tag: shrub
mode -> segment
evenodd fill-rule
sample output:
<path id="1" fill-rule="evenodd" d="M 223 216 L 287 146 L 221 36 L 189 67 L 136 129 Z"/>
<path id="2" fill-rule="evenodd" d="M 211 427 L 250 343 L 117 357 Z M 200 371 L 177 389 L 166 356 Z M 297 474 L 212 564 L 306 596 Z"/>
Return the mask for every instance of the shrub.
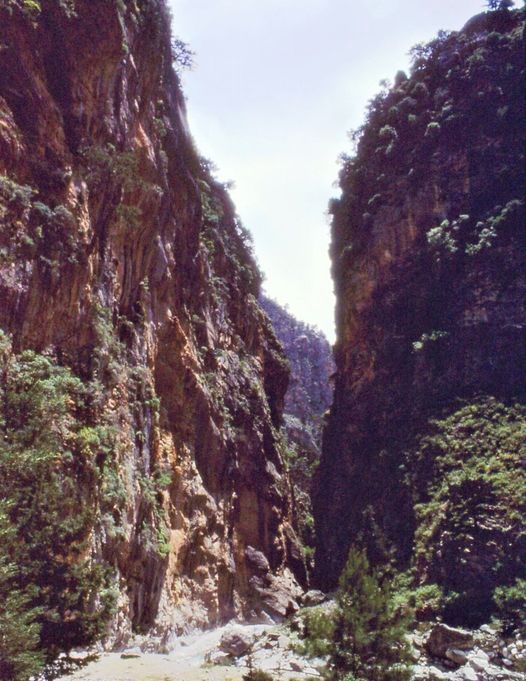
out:
<path id="1" fill-rule="evenodd" d="M 408 646 L 405 639 L 410 621 L 397 605 L 395 595 L 386 574 L 371 568 L 365 551 L 353 547 L 340 579 L 339 587 L 336 597 L 336 608 L 332 611 L 320 607 L 307 610 L 303 615 L 306 639 L 300 651 L 305 654 L 318 657 L 328 657 L 328 661 L 322 677 L 331 681 L 350 679 L 354 681 L 405 681 L 410 678 Z"/>
<path id="2" fill-rule="evenodd" d="M 269 673 L 259 669 L 251 669 L 242 677 L 243 681 L 274 681 L 274 677 Z"/>
<path id="3" fill-rule="evenodd" d="M 190 48 L 188 44 L 179 38 L 176 37 L 172 39 L 171 50 L 172 60 L 176 71 L 187 70 L 191 70 L 194 64 L 195 53 Z"/>
<path id="4" fill-rule="evenodd" d="M 500 586 L 495 589 L 493 598 L 496 608 L 497 616 L 502 622 L 505 633 L 509 633 L 516 628 L 521 628 L 526 634 L 526 580 L 518 578 L 513 584 L 508 586 Z"/>
<path id="5" fill-rule="evenodd" d="M 413 563 L 419 583 L 427 585 L 438 584 L 444 591 L 444 618 L 451 623 L 476 626 L 486 621 L 496 608 L 504 610 L 520 592 L 513 590 L 521 584 L 515 582 L 525 571 L 524 539 L 526 535 L 526 520 L 523 512 L 526 495 L 526 472 L 520 463 L 525 455 L 526 409 L 519 405 L 508 406 L 490 397 L 481 398 L 475 402 L 466 404 L 441 419 L 434 420 L 429 424 L 427 434 L 421 437 L 418 446 L 407 458 L 408 482 L 413 495 L 417 527 L 414 540 Z"/>
<path id="6" fill-rule="evenodd" d="M 441 127 L 439 123 L 435 121 L 434 121 L 432 122 L 431 122 L 427 125 L 425 133 L 425 137 L 435 138 L 440 133 L 440 129 Z"/>
<path id="7" fill-rule="evenodd" d="M 457 252 L 458 248 L 456 237 L 456 233 L 458 229 L 456 222 L 451 223 L 447 218 L 441 222 L 441 224 L 428 230 L 426 236 L 429 246 L 436 252 L 438 258 L 440 253 L 451 254 Z"/>
<path id="8" fill-rule="evenodd" d="M 31 593 L 26 593 L 16 587 L 18 569 L 17 565 L 9 561 L 10 548 L 16 541 L 16 532 L 8 517 L 6 505 L 4 501 L 0 506 L 0 596 L 0 665 L 0 678 L 4 681 L 24 681 L 30 676 L 37 673 L 42 667 L 44 662 L 43 655 L 38 651 L 40 627 L 37 621 L 39 610 L 31 607 Z"/>
<path id="9" fill-rule="evenodd" d="M 329 653 L 334 632 L 334 613 L 330 611 L 325 607 L 306 608 L 301 614 L 301 618 L 304 626 L 304 639 L 302 643 L 298 648 L 300 653 L 311 657 L 325 657 Z"/>
<path id="10" fill-rule="evenodd" d="M 399 573 L 395 578 L 395 593 L 394 597 L 395 607 L 399 609 L 403 613 L 408 614 L 418 621 L 425 621 L 434 620 L 441 617 L 444 609 L 445 601 L 443 590 L 438 584 L 427 584 L 420 586 L 414 586 L 414 576 L 408 573 Z"/>
<path id="11" fill-rule="evenodd" d="M 5 566 L 15 562 L 17 570 L 12 579 L 0 583 L 0 601 L 9 604 L 10 594 L 18 592 L 17 600 L 8 608 L 24 610 L 29 635 L 36 631 L 33 621 L 39 623 L 41 644 L 51 658 L 59 650 L 92 643 L 102 634 L 112 609 L 112 595 L 108 590 L 109 576 L 108 567 L 91 563 L 89 548 L 96 507 L 94 496 L 98 475 L 95 461 L 100 452 L 101 439 L 94 426 L 89 430 L 81 417 L 86 409 L 86 391 L 81 381 L 66 368 L 59 366 L 50 358 L 31 351 L 13 354 L 8 338 L 0 333 L 0 373 L 2 377 L 0 388 L 0 427 L 3 433 L 2 450 L 0 454 L 0 498 L 5 499 L 4 513 L 14 531 L 14 539 L 9 543 L 0 543 L 0 560 Z"/>

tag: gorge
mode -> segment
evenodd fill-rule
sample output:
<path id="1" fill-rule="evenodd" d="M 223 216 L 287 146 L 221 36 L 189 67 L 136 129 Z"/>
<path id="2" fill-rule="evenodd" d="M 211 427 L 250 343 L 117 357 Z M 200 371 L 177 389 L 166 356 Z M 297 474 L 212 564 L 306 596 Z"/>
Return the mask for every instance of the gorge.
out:
<path id="1" fill-rule="evenodd" d="M 300 606 L 315 606 L 336 589 L 350 551 L 362 551 L 415 622 L 445 621 L 450 626 L 479 627 L 497 617 L 504 635 L 523 636 L 526 607 L 525 295 L 524 12 L 504 4 L 474 17 L 463 29 L 414 48 L 412 72 L 402 73 L 370 103 L 365 124 L 356 134 L 356 154 L 342 158 L 339 198 L 331 200 L 331 260 L 337 300 L 334 363 L 324 335 L 300 321 L 265 296 L 249 233 L 240 220 L 227 190 L 196 150 L 188 125 L 178 71 L 185 59 L 184 45 L 173 39 L 165 0 L 1 0 L 0 5 L 0 380 L 0 679 L 24 681 L 63 652 L 100 644 L 120 652 L 140 639 L 165 652 L 191 631 L 219 627 L 230 621 L 270 626 L 288 620 L 307 637 Z M 498 658 L 503 679 L 521 678 L 526 662 L 518 655 Z M 344 680 L 344 671 L 330 668 L 321 677 Z"/>

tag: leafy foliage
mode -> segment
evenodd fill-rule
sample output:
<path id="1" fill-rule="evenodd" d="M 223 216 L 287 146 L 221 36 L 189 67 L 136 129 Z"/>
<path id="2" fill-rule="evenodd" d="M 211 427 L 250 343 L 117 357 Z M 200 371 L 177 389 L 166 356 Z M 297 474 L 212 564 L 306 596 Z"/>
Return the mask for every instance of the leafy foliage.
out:
<path id="1" fill-rule="evenodd" d="M 7 176 L 0 176 L 0 263 L 5 262 L 9 263 L 25 259 L 36 258 L 39 266 L 52 277 L 59 267 L 80 262 L 83 256 L 77 237 L 75 220 L 70 211 L 63 205 L 57 205 L 53 208 L 38 199 L 36 190 L 27 185 L 21 185 Z"/>
<path id="2" fill-rule="evenodd" d="M 92 495 L 98 475 L 96 461 L 104 435 L 97 427 L 88 425 L 88 394 L 81 381 L 66 368 L 59 366 L 50 358 L 28 350 L 14 356 L 7 337 L 0 337 L 0 369 L 2 377 L 0 389 L 0 429 L 3 435 L 0 462 L 0 497 L 4 500 L 3 521 L 13 533 L 13 541 L 0 543 L 0 563 L 5 566 L 1 588 L 8 612 L 24 611 L 20 616 L 27 622 L 28 652 L 32 650 L 36 633 L 40 632 L 40 644 L 50 657 L 60 650 L 91 643 L 102 634 L 112 606 L 108 569 L 102 564 L 94 564 L 90 556 L 90 537 L 96 505 Z M 16 574 L 10 574 L 10 564 L 17 564 Z M 12 664 L 18 664 L 16 651 L 12 651 Z"/>
<path id="3" fill-rule="evenodd" d="M 17 565 L 9 560 L 11 542 L 16 541 L 16 533 L 7 513 L 7 505 L 4 500 L 0 505 L 0 653 L 0 677 L 6 681 L 25 681 L 29 676 L 38 672 L 44 663 L 44 656 L 38 651 L 40 626 L 37 620 L 40 610 L 31 606 L 31 595 L 29 591 L 25 592 L 17 587 Z"/>
<path id="4" fill-rule="evenodd" d="M 194 63 L 195 54 L 191 49 L 188 44 L 178 37 L 173 37 L 171 44 L 171 53 L 174 66 L 177 71 L 188 70 L 192 70 Z"/>
<path id="5" fill-rule="evenodd" d="M 500 586 L 495 589 L 493 596 L 496 607 L 497 614 L 504 626 L 505 634 L 516 628 L 522 629 L 523 633 L 526 632 L 526 579 L 517 578 L 513 584 L 506 586 Z"/>
<path id="6" fill-rule="evenodd" d="M 318 606 L 318 607 L 304 609 L 301 613 L 301 618 L 303 623 L 304 639 L 299 646 L 299 653 L 312 657 L 326 657 L 330 652 L 335 629 L 334 613 L 327 610 L 327 608 Z"/>
<path id="7" fill-rule="evenodd" d="M 35 25 L 42 12 L 42 8 L 40 0 L 3 0 L 3 5 L 9 12 L 18 11 Z M 64 13 L 66 17 L 70 18 L 76 15 L 75 4 L 75 0 L 55 0 L 58 6 Z"/>
<path id="8" fill-rule="evenodd" d="M 353 156 L 343 155 L 340 182 L 343 192 L 342 198 L 331 203 L 331 211 L 334 215 L 335 255 L 340 256 L 350 241 L 356 251 L 363 248 L 369 237 L 371 221 L 379 207 L 397 195 L 387 191 L 387 175 L 385 171 L 385 158 L 389 157 L 391 186 L 396 177 L 398 191 L 415 193 L 430 176 L 448 163 L 468 143 L 472 154 L 494 179 L 491 187 L 486 183 L 478 181 L 472 189 L 479 195 L 480 218 L 487 219 L 483 212 L 492 210 L 492 203 L 498 195 L 513 198 L 520 189 L 516 168 L 524 164 L 523 150 L 512 142 L 516 139 L 510 130 L 517 128 L 524 115 L 524 104 L 519 92 L 522 64 L 520 44 L 522 28 L 513 11 L 488 15 L 484 30 L 455 33 L 439 32 L 438 37 L 429 43 L 415 46 L 411 51 L 413 60 L 410 78 L 396 77 L 393 87 L 385 82 L 384 89 L 368 104 L 365 123 L 350 135 L 357 149 Z M 489 148 L 482 141 L 482 136 L 494 137 L 503 130 L 504 125 L 509 129 L 503 148 Z M 444 219 L 451 221 L 455 216 L 444 215 Z M 495 9 L 507 4 L 496 2 Z"/>
<path id="9" fill-rule="evenodd" d="M 524 500 L 526 496 L 526 471 L 521 464 L 526 455 L 526 408 L 519 405 L 506 406 L 493 398 L 482 398 L 475 402 L 464 405 L 444 418 L 431 421 L 428 433 L 421 438 L 416 449 L 407 455 L 408 483 L 412 492 L 417 523 L 414 545 L 413 562 L 420 585 L 441 585 L 444 591 L 444 615 L 449 621 L 476 624 L 486 621 L 497 603 L 502 616 L 509 601 L 504 596 L 526 569 L 526 520 L 524 516 Z M 495 591 L 501 584 L 503 589 Z"/>

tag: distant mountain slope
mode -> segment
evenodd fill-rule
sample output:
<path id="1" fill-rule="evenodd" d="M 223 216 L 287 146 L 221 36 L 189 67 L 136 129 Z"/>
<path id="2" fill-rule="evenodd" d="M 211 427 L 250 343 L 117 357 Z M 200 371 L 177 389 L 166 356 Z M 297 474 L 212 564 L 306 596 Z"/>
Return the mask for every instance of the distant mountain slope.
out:
<path id="1" fill-rule="evenodd" d="M 290 312 L 271 299 L 262 296 L 259 302 L 270 318 L 276 334 L 283 346 L 291 368 L 290 382 L 285 397 L 285 408 L 284 421 L 289 447 L 289 463 L 301 535 L 308 548 L 314 541 L 310 496 L 311 494 L 312 476 L 320 458 L 321 432 L 324 414 L 330 405 L 332 398 L 332 388 L 329 380 L 334 370 L 334 364 L 331 347 L 323 333 L 314 327 L 296 319 Z"/>
<path id="2" fill-rule="evenodd" d="M 277 336 L 283 345 L 291 367 L 291 373 L 289 385 L 285 398 L 285 412 L 296 417 L 304 423 L 313 423 L 318 425 L 323 414 L 330 405 L 332 398 L 332 390 L 329 384 L 329 378 L 334 370 L 331 346 L 322 331 L 297 319 L 286 309 L 273 300 L 262 295 L 259 302 L 270 318 Z"/>

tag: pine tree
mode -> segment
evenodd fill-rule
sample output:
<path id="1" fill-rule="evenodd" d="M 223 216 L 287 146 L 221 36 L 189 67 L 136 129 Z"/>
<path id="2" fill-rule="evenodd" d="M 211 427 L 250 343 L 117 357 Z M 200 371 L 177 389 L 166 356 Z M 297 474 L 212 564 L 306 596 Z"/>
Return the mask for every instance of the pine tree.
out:
<path id="1" fill-rule="evenodd" d="M 371 568 L 365 551 L 353 548 L 340 578 L 339 590 L 336 597 L 337 607 L 334 619 L 334 633 L 329 647 L 328 678 L 332 681 L 407 681 L 411 675 L 409 665 L 409 649 L 404 636 L 408 629 L 408 622 L 395 611 L 392 592 L 388 580 L 380 575 L 379 571 Z"/>

